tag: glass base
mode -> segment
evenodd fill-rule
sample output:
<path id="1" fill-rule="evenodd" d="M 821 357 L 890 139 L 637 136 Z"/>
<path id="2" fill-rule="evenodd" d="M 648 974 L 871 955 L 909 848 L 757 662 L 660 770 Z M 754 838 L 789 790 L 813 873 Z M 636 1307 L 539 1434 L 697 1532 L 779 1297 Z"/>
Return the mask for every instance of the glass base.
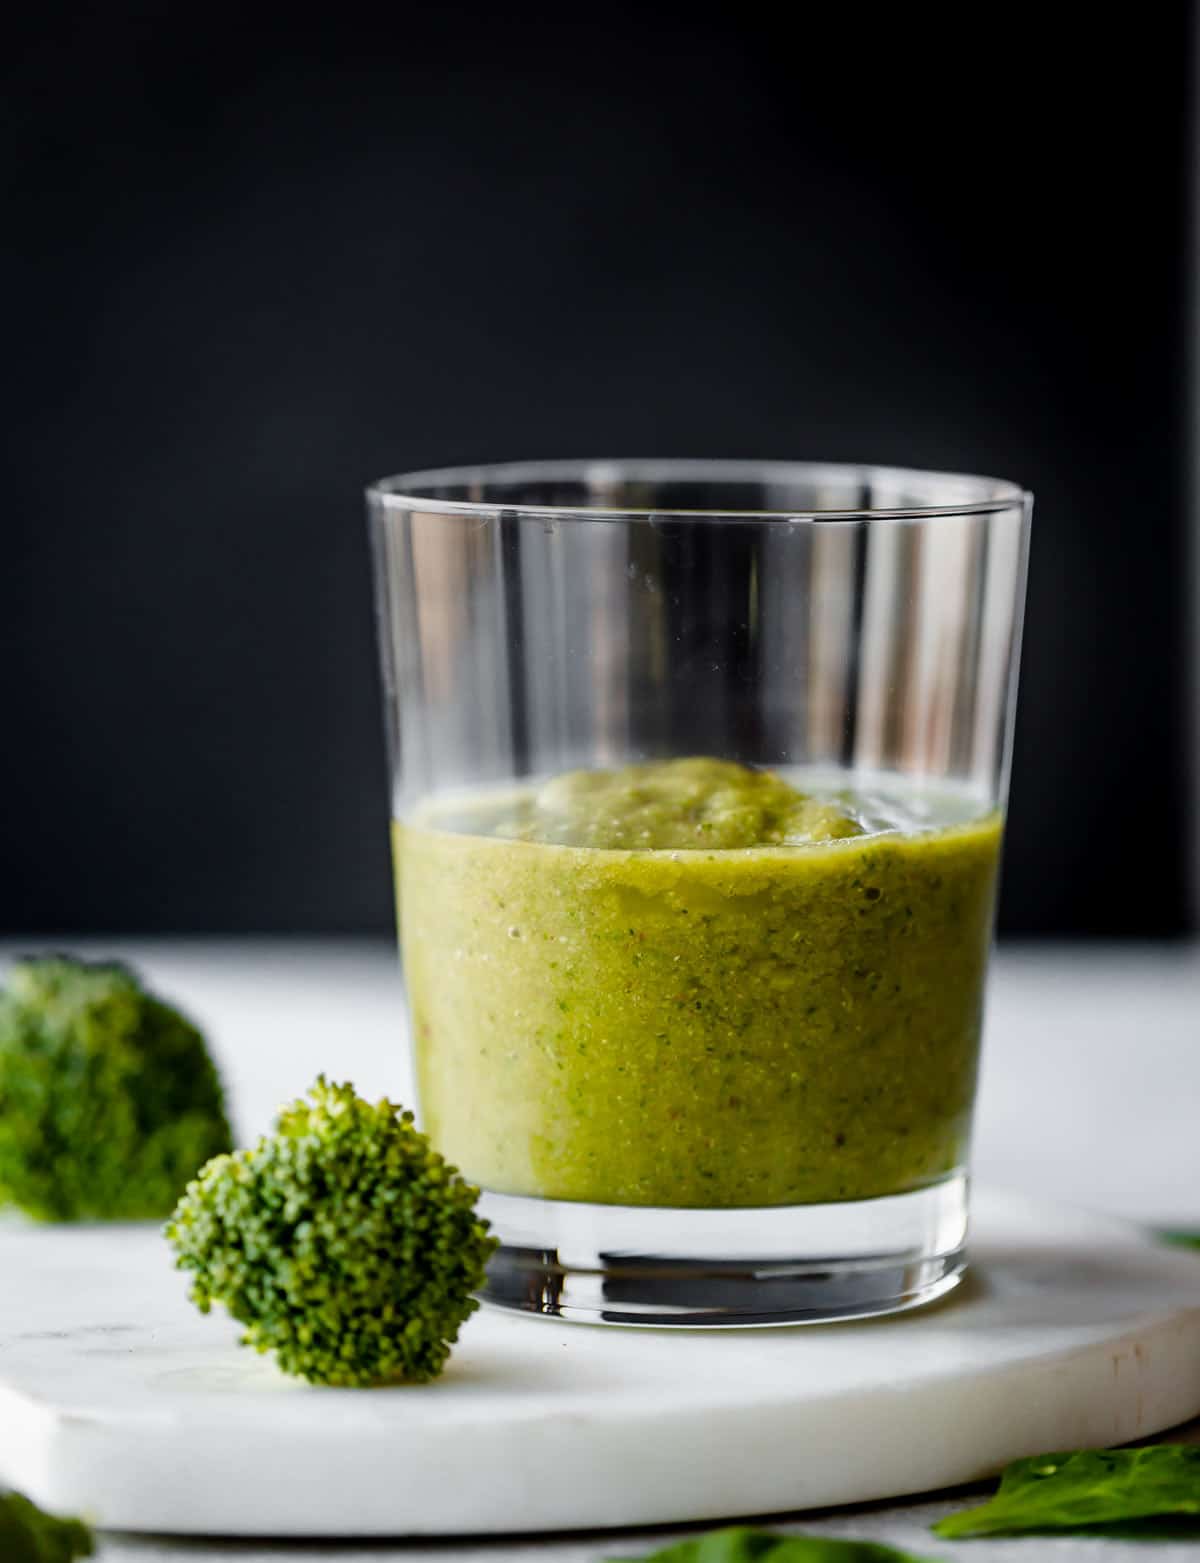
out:
<path id="1" fill-rule="evenodd" d="M 484 1193 L 479 1206 L 501 1240 L 479 1297 L 485 1304 L 561 1319 L 629 1326 L 752 1327 L 841 1321 L 893 1313 L 927 1304 L 949 1292 L 964 1275 L 968 1183 L 961 1173 L 934 1186 L 904 1195 L 832 1204 L 714 1210 L 601 1205 Z"/>

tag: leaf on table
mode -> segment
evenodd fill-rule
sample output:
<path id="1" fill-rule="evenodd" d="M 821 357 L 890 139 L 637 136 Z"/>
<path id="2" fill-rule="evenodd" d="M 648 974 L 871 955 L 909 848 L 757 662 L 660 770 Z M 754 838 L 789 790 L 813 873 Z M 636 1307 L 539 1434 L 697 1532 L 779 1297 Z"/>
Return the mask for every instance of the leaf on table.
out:
<path id="1" fill-rule="evenodd" d="M 76 1559 L 91 1556 L 94 1550 L 93 1537 L 88 1527 L 76 1519 L 62 1518 L 46 1513 L 21 1493 L 0 1491 L 0 1560 L 4 1563 L 73 1563 Z"/>
<path id="2" fill-rule="evenodd" d="M 608 1559 L 605 1563 L 927 1563 L 931 1561 L 880 1543 L 809 1536 L 785 1535 L 743 1527 L 730 1527 L 685 1540 L 635 1559 Z"/>
<path id="3" fill-rule="evenodd" d="M 946 1517 L 932 1528 L 938 1535 L 951 1538 L 1037 1531 L 1085 1529 L 1156 1517 L 1200 1514 L 1200 1445 L 1163 1444 L 1126 1450 L 1086 1450 L 1022 1459 L 1006 1467 L 997 1494 L 984 1505 Z"/>
<path id="4" fill-rule="evenodd" d="M 1162 1240 L 1171 1245 L 1200 1249 L 1200 1232 L 1192 1230 L 1168 1230 L 1160 1233 Z"/>

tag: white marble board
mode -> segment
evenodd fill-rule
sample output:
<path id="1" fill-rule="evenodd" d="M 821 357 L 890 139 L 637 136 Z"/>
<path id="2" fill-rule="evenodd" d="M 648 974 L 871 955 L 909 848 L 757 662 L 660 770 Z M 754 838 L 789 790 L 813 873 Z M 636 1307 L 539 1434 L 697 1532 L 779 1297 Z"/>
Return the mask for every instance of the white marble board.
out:
<path id="1" fill-rule="evenodd" d="M 616 1330 L 483 1312 L 470 1321 L 445 1377 L 434 1385 L 358 1392 L 315 1389 L 281 1377 L 269 1361 L 239 1347 L 229 1320 L 197 1315 L 153 1228 L 0 1229 L 0 1475 L 52 1509 L 84 1513 L 110 1529 L 208 1534 L 333 1536 L 479 1534 L 705 1520 L 893 1497 L 983 1477 L 1015 1456 L 1055 1448 L 1125 1442 L 1179 1423 L 1200 1411 L 1200 1257 L 1154 1244 L 1123 1223 L 1010 1195 L 978 1196 L 972 1278 L 956 1297 L 921 1313 L 849 1325 L 734 1332 Z"/>

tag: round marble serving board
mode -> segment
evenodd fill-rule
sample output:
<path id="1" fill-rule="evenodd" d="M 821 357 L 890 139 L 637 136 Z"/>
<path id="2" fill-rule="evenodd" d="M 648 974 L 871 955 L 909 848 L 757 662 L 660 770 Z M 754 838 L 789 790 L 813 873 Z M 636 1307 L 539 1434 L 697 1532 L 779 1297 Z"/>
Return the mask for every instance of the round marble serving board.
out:
<path id="1" fill-rule="evenodd" d="M 284 1379 L 267 1360 L 239 1347 L 230 1321 L 196 1314 L 158 1232 L 144 1227 L 53 1229 L 0 1225 L 0 1477 L 52 1509 L 83 1513 L 109 1529 L 235 1535 L 350 1536 L 513 1532 L 708 1520 L 894 1497 L 984 1477 L 1024 1453 L 1135 1440 L 1200 1413 L 1200 1256 L 1155 1244 L 1129 1225 L 1066 1208 L 985 1192 L 976 1195 L 972 1276 L 950 1300 L 913 1314 L 846 1325 L 735 1331 L 609 1329 L 482 1311 L 467 1326 L 443 1379 L 430 1386 L 335 1392 Z"/>

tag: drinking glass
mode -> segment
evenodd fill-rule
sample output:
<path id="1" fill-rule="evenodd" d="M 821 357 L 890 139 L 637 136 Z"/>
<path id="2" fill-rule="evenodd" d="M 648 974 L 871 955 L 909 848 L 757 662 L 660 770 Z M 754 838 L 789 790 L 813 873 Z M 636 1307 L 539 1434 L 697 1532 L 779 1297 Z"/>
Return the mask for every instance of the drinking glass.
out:
<path id="1" fill-rule="evenodd" d="M 489 1303 L 566 1318 L 627 1324 L 762 1325 L 850 1318 L 913 1307 L 949 1291 L 965 1270 L 969 1141 L 1012 731 L 1031 499 L 1014 483 L 972 476 L 806 463 L 601 460 L 487 466 L 393 476 L 369 488 L 392 793 L 399 921 L 420 1117 L 435 1146 L 475 1184 L 501 1242 L 481 1296 Z"/>

